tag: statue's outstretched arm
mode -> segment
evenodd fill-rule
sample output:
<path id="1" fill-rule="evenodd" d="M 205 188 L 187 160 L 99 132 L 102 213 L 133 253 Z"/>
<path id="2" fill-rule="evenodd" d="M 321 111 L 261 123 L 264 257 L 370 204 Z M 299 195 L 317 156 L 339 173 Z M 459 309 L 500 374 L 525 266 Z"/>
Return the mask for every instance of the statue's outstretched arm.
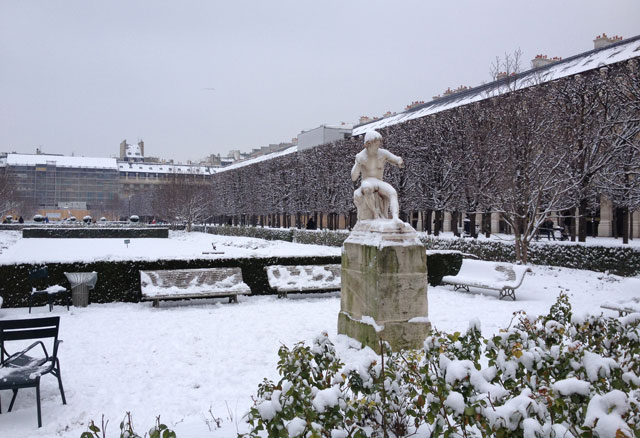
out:
<path id="1" fill-rule="evenodd" d="M 397 156 L 385 149 L 381 149 L 380 148 L 379 153 L 380 151 L 387 160 L 401 168 L 405 165 L 402 158 L 398 156 Z"/>

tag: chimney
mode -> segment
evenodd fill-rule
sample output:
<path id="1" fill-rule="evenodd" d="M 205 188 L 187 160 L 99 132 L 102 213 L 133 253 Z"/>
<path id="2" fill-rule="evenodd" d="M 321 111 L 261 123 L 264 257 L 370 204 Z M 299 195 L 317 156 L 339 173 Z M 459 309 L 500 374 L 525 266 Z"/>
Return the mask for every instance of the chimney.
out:
<path id="1" fill-rule="evenodd" d="M 405 107 L 405 110 L 409 110 L 425 103 L 426 102 L 419 100 L 421 101 L 414 101 L 410 103 L 410 104 Z"/>
<path id="2" fill-rule="evenodd" d="M 534 59 L 531 60 L 531 64 L 532 68 L 538 68 L 546 66 L 551 64 L 555 61 L 554 60 L 547 57 L 549 56 L 541 54 L 537 54 Z"/>
<path id="3" fill-rule="evenodd" d="M 139 150 L 140 148 L 140 153 L 141 157 L 144 157 L 144 144 L 143 140 L 141 140 L 138 142 Z"/>
<path id="4" fill-rule="evenodd" d="M 599 35 L 593 40 L 594 44 L 594 49 L 599 49 L 605 47 L 606 47 L 617 42 L 622 41 L 622 37 L 616 35 L 612 37 L 608 37 L 605 32 L 601 35 Z"/>
<path id="5" fill-rule="evenodd" d="M 126 145 L 127 147 L 126 139 L 120 143 L 120 158 L 121 160 L 125 160 L 126 154 Z"/>
<path id="6" fill-rule="evenodd" d="M 359 120 L 359 124 L 363 124 L 372 121 L 372 119 L 370 117 L 366 116 L 361 116 Z"/>

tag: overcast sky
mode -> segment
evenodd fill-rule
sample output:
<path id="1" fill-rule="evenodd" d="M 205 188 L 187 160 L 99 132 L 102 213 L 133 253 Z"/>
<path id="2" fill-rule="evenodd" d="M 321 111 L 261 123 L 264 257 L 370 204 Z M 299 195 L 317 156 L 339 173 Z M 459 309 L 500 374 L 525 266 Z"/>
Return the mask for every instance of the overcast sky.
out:
<path id="1" fill-rule="evenodd" d="M 45 152 L 91 156 L 116 156 L 123 138 L 130 143 L 145 140 L 145 154 L 184 161 L 236 149 L 248 151 L 259 146 L 291 140 L 301 131 L 325 124 L 356 122 L 361 115 L 380 115 L 388 110 L 401 112 L 412 100 L 429 100 L 449 87 L 474 86 L 490 79 L 490 66 L 495 57 L 521 48 L 528 69 L 530 59 L 538 53 L 566 57 L 592 49 L 594 37 L 602 32 L 630 37 L 640 34 L 640 0 L 416 1 L 194 1 L 76 0 L 56 1 L 0 0 L 0 151 L 33 153 L 38 146 Z"/>

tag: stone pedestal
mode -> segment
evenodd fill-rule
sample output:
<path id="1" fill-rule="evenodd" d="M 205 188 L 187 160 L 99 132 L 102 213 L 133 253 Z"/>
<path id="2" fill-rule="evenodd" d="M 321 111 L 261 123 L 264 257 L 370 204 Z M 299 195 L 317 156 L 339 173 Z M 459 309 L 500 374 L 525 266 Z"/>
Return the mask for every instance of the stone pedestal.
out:
<path id="1" fill-rule="evenodd" d="M 389 342 L 393 350 L 422 348 L 424 340 L 429 332 L 427 296 L 427 273 L 425 249 L 418 239 L 415 231 L 409 224 L 388 220 L 365 220 L 359 221 L 342 247 L 342 276 L 341 309 L 338 320 L 338 333 L 350 336 L 379 352 L 379 339 Z"/>

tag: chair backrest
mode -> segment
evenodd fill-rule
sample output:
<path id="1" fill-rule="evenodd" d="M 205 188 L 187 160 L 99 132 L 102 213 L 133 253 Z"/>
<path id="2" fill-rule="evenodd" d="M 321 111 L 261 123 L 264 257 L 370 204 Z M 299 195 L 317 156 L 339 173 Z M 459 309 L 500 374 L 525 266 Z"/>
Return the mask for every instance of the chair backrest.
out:
<path id="1" fill-rule="evenodd" d="M 29 340 L 34 339 L 54 338 L 54 357 L 56 352 L 55 347 L 57 343 L 59 328 L 60 316 L 53 316 L 55 317 L 36 318 L 9 320 L 0 320 L 0 363 L 4 361 L 4 355 L 6 354 L 5 343 L 7 341 Z"/>
<path id="2" fill-rule="evenodd" d="M 47 282 L 48 278 L 48 270 L 46 266 L 33 270 L 28 273 L 28 278 L 29 284 L 31 291 L 39 290 L 44 289 L 48 286 Z"/>
<path id="3" fill-rule="evenodd" d="M 39 280 L 45 279 L 48 278 L 48 270 L 46 266 L 29 272 L 28 277 L 30 281 Z"/>

